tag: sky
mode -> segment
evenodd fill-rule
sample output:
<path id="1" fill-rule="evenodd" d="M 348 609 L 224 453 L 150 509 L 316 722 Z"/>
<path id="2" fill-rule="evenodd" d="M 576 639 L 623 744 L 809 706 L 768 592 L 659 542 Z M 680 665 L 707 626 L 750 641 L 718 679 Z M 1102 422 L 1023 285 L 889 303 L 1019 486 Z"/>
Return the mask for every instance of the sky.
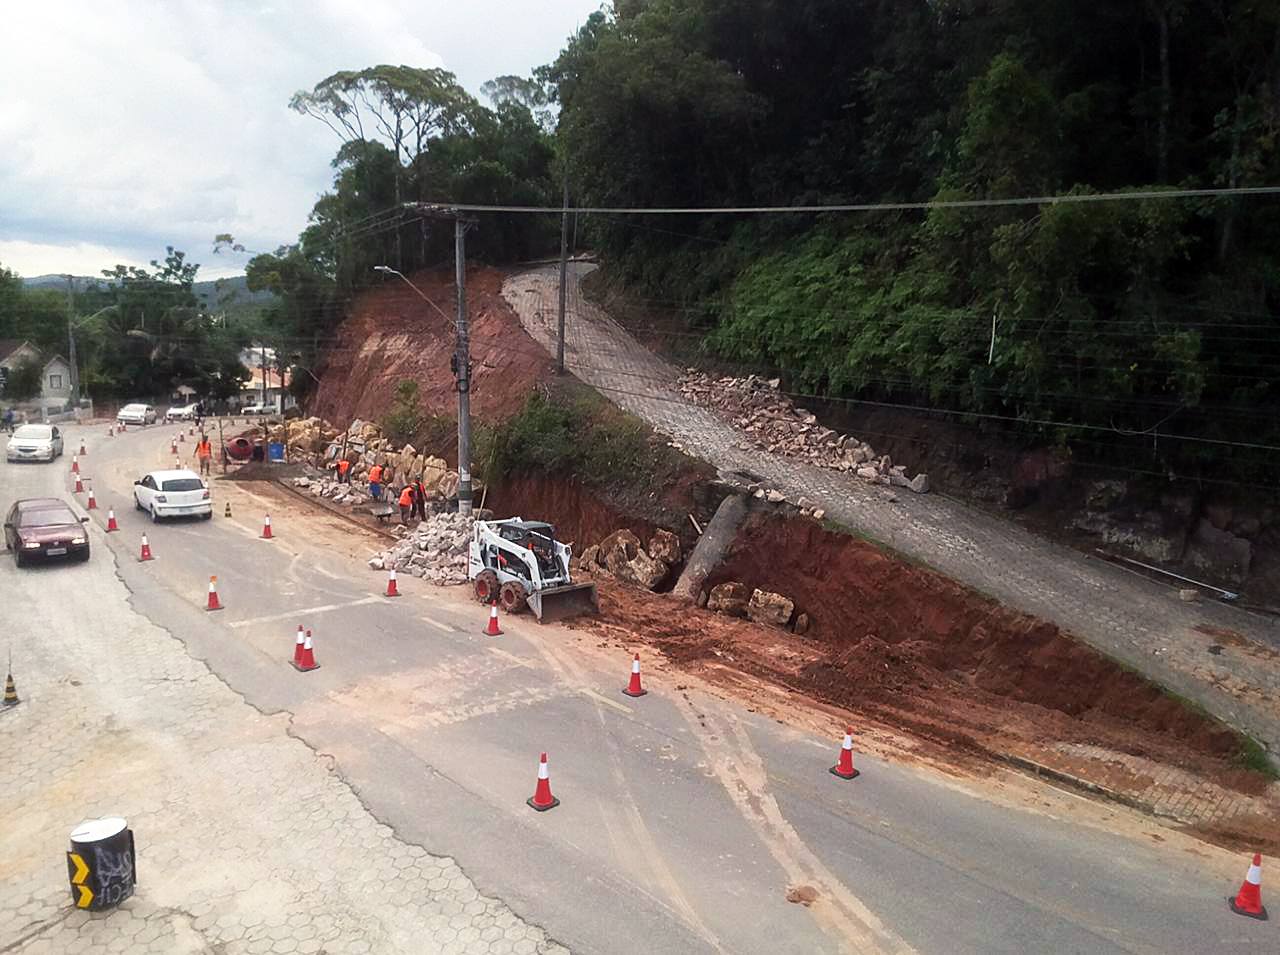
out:
<path id="1" fill-rule="evenodd" d="M 524 75 L 555 57 L 567 39 L 602 0 L 50 0 L 5 4 L 0 57 L 0 265 L 26 276 L 54 273 L 93 275 L 118 263 L 144 266 L 172 244 L 202 266 L 199 279 L 242 273 L 248 255 L 212 254 L 213 236 L 229 232 L 250 251 L 267 251 L 296 239 L 315 200 L 332 182 L 331 160 L 340 142 L 321 122 L 289 111 L 288 99 L 337 71 L 386 63 L 449 69 L 478 98 L 480 84 L 500 74 Z"/>

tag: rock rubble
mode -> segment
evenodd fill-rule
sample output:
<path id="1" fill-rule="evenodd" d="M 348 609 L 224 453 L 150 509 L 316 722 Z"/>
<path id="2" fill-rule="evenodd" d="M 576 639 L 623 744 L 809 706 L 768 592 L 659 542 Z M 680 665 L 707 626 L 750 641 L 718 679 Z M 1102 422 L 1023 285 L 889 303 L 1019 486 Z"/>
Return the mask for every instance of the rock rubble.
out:
<path id="1" fill-rule="evenodd" d="M 445 585 L 465 583 L 468 579 L 468 549 L 472 534 L 472 518 L 448 512 L 435 514 L 412 529 L 397 526 L 396 531 L 402 537 L 395 545 L 369 558 L 368 565 L 374 570 L 394 569 L 399 573 L 406 573 L 436 584 Z"/>

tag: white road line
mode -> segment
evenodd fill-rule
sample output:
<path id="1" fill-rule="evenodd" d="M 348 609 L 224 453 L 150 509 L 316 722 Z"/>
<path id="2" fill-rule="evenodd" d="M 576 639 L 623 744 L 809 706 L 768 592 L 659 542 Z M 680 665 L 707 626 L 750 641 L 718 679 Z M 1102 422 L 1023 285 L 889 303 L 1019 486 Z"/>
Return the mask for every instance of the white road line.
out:
<path id="1" fill-rule="evenodd" d="M 454 633 L 459 632 L 457 628 L 451 626 L 424 615 L 421 619 L 441 630 L 450 633 Z"/>
<path id="2" fill-rule="evenodd" d="M 616 710 L 626 714 L 631 714 L 633 711 L 630 707 L 608 698 L 590 689 L 584 687 L 579 689 L 579 692 L 601 704 L 608 706 Z"/>
<path id="3" fill-rule="evenodd" d="M 363 605 L 382 602 L 382 596 L 371 596 L 340 604 L 331 604 L 292 610 L 281 613 L 234 621 L 229 624 L 230 628 L 244 628 L 260 624 L 285 620 L 292 620 L 297 618 L 335 611 Z"/>
<path id="4" fill-rule="evenodd" d="M 533 664 L 504 650 L 492 646 L 487 648 L 489 652 L 503 659 L 516 666 L 534 669 Z"/>

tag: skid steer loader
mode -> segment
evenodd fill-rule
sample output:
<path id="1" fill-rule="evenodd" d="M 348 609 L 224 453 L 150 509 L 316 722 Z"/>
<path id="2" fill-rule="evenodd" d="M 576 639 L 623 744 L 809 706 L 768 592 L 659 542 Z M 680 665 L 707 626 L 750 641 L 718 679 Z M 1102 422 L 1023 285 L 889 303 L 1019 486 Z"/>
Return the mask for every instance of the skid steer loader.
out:
<path id="1" fill-rule="evenodd" d="M 469 551 L 468 571 L 477 599 L 486 604 L 497 600 L 508 614 L 519 612 L 527 606 L 540 622 L 553 622 L 600 610 L 594 583 L 572 583 L 569 570 L 570 548 L 555 539 L 553 527 L 547 523 L 514 518 L 500 521 L 475 521 Z"/>

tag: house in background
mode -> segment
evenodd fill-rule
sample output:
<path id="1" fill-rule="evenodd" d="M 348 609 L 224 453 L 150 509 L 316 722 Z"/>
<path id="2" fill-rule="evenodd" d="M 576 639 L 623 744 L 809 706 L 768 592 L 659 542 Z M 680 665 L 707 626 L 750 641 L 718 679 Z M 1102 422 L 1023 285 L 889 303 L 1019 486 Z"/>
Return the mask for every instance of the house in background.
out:
<path id="1" fill-rule="evenodd" d="M 39 395 L 17 404 L 38 407 L 42 413 L 56 413 L 64 410 L 72 398 L 72 370 L 68 361 L 60 355 L 45 355 L 27 341 L 0 340 L 0 391 L 2 391 L 10 373 L 20 366 L 33 361 L 42 369 Z"/>
<path id="2" fill-rule="evenodd" d="M 288 390 L 291 383 L 291 374 L 287 370 L 282 374 L 269 368 L 265 370 L 257 367 L 247 369 L 251 372 L 250 380 L 242 384 L 239 399 L 240 407 L 263 402 L 264 396 L 264 374 L 266 379 L 265 396 L 265 404 L 279 414 L 297 407 L 296 399 Z"/>

